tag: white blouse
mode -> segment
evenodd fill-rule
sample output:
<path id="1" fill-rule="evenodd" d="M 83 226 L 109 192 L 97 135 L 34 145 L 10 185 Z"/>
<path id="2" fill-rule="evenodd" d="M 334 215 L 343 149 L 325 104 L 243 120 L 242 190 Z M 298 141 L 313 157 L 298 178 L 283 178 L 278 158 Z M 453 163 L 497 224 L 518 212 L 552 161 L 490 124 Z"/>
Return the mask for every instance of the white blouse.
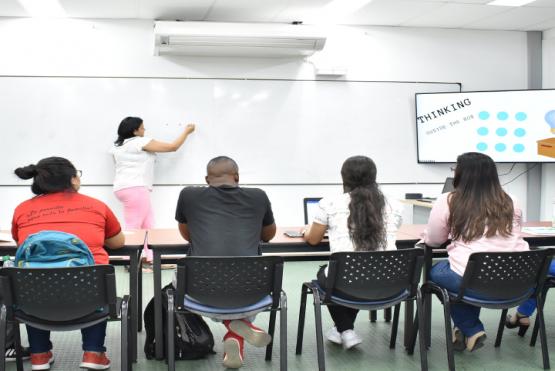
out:
<path id="1" fill-rule="evenodd" d="M 152 189 L 154 174 L 154 165 L 156 154 L 142 150 L 152 139 L 148 137 L 141 137 L 137 136 L 135 137 L 126 139 L 121 146 L 115 146 L 109 151 L 113 154 L 115 162 L 115 176 L 113 188 L 116 191 L 127 188 L 141 186 L 147 187 L 150 191 Z"/>
<path id="2" fill-rule="evenodd" d="M 332 253 L 337 252 L 354 251 L 354 245 L 349 235 L 348 224 L 348 218 L 350 214 L 349 208 L 349 204 L 351 200 L 349 192 L 332 197 L 327 197 L 320 200 L 313 222 L 328 226 L 328 230 L 330 249 Z M 396 233 L 402 222 L 402 207 L 398 201 L 389 201 L 386 196 L 385 213 L 385 218 L 384 222 L 386 226 L 387 245 L 380 247 L 380 250 L 391 250 L 396 249 L 395 240 L 396 242 Z"/>

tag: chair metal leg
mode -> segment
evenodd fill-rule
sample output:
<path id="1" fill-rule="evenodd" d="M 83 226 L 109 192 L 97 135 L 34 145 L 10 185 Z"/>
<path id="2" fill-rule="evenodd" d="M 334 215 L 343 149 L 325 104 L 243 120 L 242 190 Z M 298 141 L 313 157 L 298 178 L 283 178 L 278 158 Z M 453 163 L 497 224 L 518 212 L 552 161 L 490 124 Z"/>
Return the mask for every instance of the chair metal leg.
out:
<path id="1" fill-rule="evenodd" d="M 14 324 L 15 345 L 16 353 L 16 370 L 18 371 L 22 371 L 24 370 L 23 365 L 22 352 L 23 350 L 21 344 L 20 330 L 20 326 L 19 322 L 16 321 Z"/>
<path id="2" fill-rule="evenodd" d="M 539 331 L 542 351 L 543 365 L 543 369 L 549 369 L 550 367 L 549 355 L 547 345 L 547 340 L 546 333 L 544 316 L 543 309 L 543 298 L 540 296 L 538 296 L 537 317 L 539 324 Z"/>
<path id="3" fill-rule="evenodd" d="M 393 320 L 392 329 L 391 327 L 390 346 L 389 344 L 390 349 L 394 349 L 396 341 L 398 329 L 399 316 L 400 308 L 401 304 L 396 304 L 394 308 Z M 391 316 L 391 308 L 388 308 L 385 310 L 389 310 Z"/>
<path id="4" fill-rule="evenodd" d="M 167 352 L 166 356 L 168 367 L 168 371 L 175 371 L 175 353 L 174 334 L 175 330 L 174 319 L 174 312 L 175 310 L 173 293 L 169 289 L 167 294 L 168 300 L 167 325 L 167 338 L 166 342 L 167 348 Z"/>
<path id="5" fill-rule="evenodd" d="M 287 357 L 288 352 L 287 351 L 287 299 L 286 294 L 282 291 L 280 299 L 280 371 L 287 371 L 288 364 Z"/>
<path id="6" fill-rule="evenodd" d="M 318 368 L 319 371 L 325 371 L 325 360 L 323 340 L 322 326 L 321 305 L 320 296 L 318 292 L 313 292 L 314 304 L 315 321 L 316 339 L 317 346 Z"/>
<path id="7" fill-rule="evenodd" d="M 0 371 L 5 371 L 6 366 L 5 363 L 6 334 L 7 324 L 7 311 L 6 307 L 3 303 L 0 308 L 0 349 L 2 350 L 0 353 Z"/>
<path id="8" fill-rule="evenodd" d="M 275 310 L 270 312 L 270 317 L 268 334 L 271 336 L 271 342 L 267 345 L 266 350 L 265 360 L 267 361 L 271 361 L 274 341 L 275 326 L 276 318 L 276 312 Z"/>
<path id="9" fill-rule="evenodd" d="M 387 322 L 391 322 L 392 315 L 392 311 L 391 308 L 388 308 L 384 309 L 384 321 Z"/>
<path id="10" fill-rule="evenodd" d="M 539 323 L 538 316 L 536 316 L 536 318 L 534 322 L 534 326 L 532 332 L 530 343 L 530 346 L 533 347 L 535 346 L 539 330 Z"/>
<path id="11" fill-rule="evenodd" d="M 450 371 L 454 371 L 455 369 L 454 356 L 453 352 L 452 335 L 451 323 L 450 314 L 450 303 L 448 294 L 444 288 L 441 292 L 443 304 L 444 312 L 445 329 L 446 343 L 448 362 L 449 368 Z"/>
<path id="12" fill-rule="evenodd" d="M 499 322 L 497 334 L 495 343 L 494 347 L 499 347 L 501 343 L 502 338 L 505 325 L 505 321 L 508 311 L 508 309 L 503 309 L 501 315 L 500 321 Z"/>
<path id="13" fill-rule="evenodd" d="M 120 340 L 121 346 L 120 350 L 121 354 L 121 371 L 129 371 L 130 369 L 131 358 L 130 355 L 131 354 L 129 340 L 130 329 L 129 318 L 129 308 L 128 303 L 129 297 L 125 296 L 122 301 L 120 311 L 121 309 L 121 321 Z"/>
<path id="14" fill-rule="evenodd" d="M 418 325 L 418 327 L 415 326 L 413 336 L 415 342 L 416 338 L 416 332 L 420 333 L 419 338 L 419 342 L 421 365 L 421 371 L 428 371 L 427 353 L 427 349 L 425 341 L 425 337 L 424 322 L 425 314 L 423 308 L 423 299 L 420 291 L 418 288 L 417 293 L 417 312 L 415 321 Z M 414 349 L 414 342 L 411 347 Z"/>
<path id="15" fill-rule="evenodd" d="M 370 314 L 370 320 L 372 323 L 376 322 L 377 318 L 377 311 L 375 310 L 371 310 L 369 316 Z"/>
<path id="16" fill-rule="evenodd" d="M 307 295 L 309 291 L 308 287 L 303 284 L 302 286 L 300 308 L 299 313 L 298 328 L 297 333 L 296 352 L 295 354 L 299 355 L 302 353 L 302 349 L 304 330 L 305 319 L 306 307 L 306 303 Z"/>
<path id="17" fill-rule="evenodd" d="M 143 288 L 143 284 L 142 263 L 141 265 L 138 269 L 137 276 L 138 274 L 138 278 L 137 309 L 138 313 L 137 320 L 138 321 L 137 326 L 137 332 L 141 332 L 143 327 L 142 320 L 143 307 L 142 302 Z"/>

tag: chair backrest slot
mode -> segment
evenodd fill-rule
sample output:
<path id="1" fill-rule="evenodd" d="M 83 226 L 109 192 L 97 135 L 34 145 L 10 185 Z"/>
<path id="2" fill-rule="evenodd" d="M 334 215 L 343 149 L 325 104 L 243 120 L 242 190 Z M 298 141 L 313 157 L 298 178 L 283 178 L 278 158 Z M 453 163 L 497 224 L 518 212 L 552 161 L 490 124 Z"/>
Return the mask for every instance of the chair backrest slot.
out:
<path id="1" fill-rule="evenodd" d="M 10 292 L 3 291 L 2 295 L 10 295 L 11 302 L 14 308 L 28 315 L 50 321 L 69 321 L 87 316 L 101 308 L 105 308 L 116 302 L 115 281 L 112 289 L 107 282 L 107 275 L 114 275 L 114 267 L 109 265 L 88 266 L 63 268 L 6 268 L 0 269 L 0 276 L 9 280 Z"/>
<path id="2" fill-rule="evenodd" d="M 274 291 L 281 290 L 281 275 L 279 271 L 283 265 L 283 258 L 272 256 L 255 256 L 253 257 L 186 257 L 178 262 L 178 288 L 177 299 L 179 300 L 181 293 L 178 291 L 183 290 L 182 294 L 206 305 L 222 308 L 240 308 L 256 303 L 270 294 L 275 299 L 280 293 Z M 180 280 L 185 280 L 182 287 Z"/>
<path id="3" fill-rule="evenodd" d="M 411 293 L 415 291 L 421 271 L 423 253 L 423 249 L 405 249 L 401 250 L 366 252 L 342 252 L 332 254 L 330 258 L 330 268 L 335 267 L 327 272 L 329 276 L 335 275 L 333 282 L 332 295 L 348 297 L 371 301 L 386 299 L 397 296 L 406 290 Z"/>

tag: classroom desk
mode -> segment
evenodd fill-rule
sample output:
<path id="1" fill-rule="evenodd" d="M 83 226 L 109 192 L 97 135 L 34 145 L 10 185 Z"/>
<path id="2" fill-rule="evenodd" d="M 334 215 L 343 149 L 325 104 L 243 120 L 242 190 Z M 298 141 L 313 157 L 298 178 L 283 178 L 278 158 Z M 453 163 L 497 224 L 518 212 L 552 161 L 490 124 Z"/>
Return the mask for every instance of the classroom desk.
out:
<path id="1" fill-rule="evenodd" d="M 433 202 L 427 202 L 421 201 L 414 199 L 404 199 L 400 201 L 401 203 L 412 206 L 412 224 L 426 224 L 429 218 L 430 212 L 433 206 Z"/>
<path id="2" fill-rule="evenodd" d="M 134 230 L 132 231 L 124 231 L 125 237 L 125 247 L 118 249 L 106 249 L 109 255 L 111 263 L 115 265 L 129 264 L 129 292 L 131 299 L 131 337 L 130 342 L 132 346 L 131 353 L 131 360 L 136 363 L 137 357 L 137 333 L 142 323 L 141 319 L 142 315 L 142 301 L 139 294 L 141 290 L 139 290 L 139 258 L 145 242 L 147 230 Z M 18 246 L 12 241 L 6 242 L 0 242 L 0 256 L 7 255 L 14 256 Z M 0 231 L 3 233 L 11 233 L 8 231 Z"/>
<path id="3" fill-rule="evenodd" d="M 161 263 L 163 259 L 169 259 L 174 260 L 185 256 L 188 246 L 188 242 L 182 238 L 177 229 L 152 229 L 148 231 L 147 243 L 153 252 L 153 274 L 154 288 L 155 318 L 156 358 L 161 360 L 164 358 L 162 344 L 163 344 L 162 337 L 162 298 L 160 288 L 162 287 L 161 278 Z M 302 238 L 293 238 L 285 236 L 284 232 L 288 230 L 301 230 L 303 227 L 279 227 L 275 236 L 269 243 L 261 243 L 261 249 L 262 255 L 276 255 L 284 257 L 287 260 L 325 260 L 330 256 L 329 243 L 325 240 L 317 246 L 308 246 Z M 404 232 L 403 225 L 397 234 L 397 242 L 398 248 L 405 248 L 412 247 L 419 237 L 415 237 L 411 228 Z M 409 322 L 412 323 L 412 317 Z"/>

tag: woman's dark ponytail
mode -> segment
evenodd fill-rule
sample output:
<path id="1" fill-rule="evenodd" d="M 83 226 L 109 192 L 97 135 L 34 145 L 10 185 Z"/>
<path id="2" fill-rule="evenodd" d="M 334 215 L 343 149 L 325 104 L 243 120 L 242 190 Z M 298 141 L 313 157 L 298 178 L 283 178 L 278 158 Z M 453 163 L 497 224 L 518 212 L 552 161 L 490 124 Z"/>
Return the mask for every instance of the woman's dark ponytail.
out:
<path id="1" fill-rule="evenodd" d="M 49 157 L 41 160 L 35 165 L 30 165 L 15 169 L 14 173 L 21 179 L 29 179 L 33 178 L 31 189 L 34 194 L 39 195 L 59 192 L 73 190 L 72 178 L 77 176 L 77 171 L 70 161 L 64 158 L 58 157 Z"/>
<path id="2" fill-rule="evenodd" d="M 29 179 L 35 177 L 37 174 L 37 170 L 36 165 L 32 164 L 27 166 L 26 166 L 15 169 L 14 173 L 20 178 L 23 179 Z"/>
<path id="3" fill-rule="evenodd" d="M 118 128 L 118 139 L 113 143 L 117 146 L 121 146 L 125 140 L 131 138 L 135 137 L 135 131 L 138 130 L 143 123 L 142 119 L 138 117 L 125 117 L 121 122 Z"/>

